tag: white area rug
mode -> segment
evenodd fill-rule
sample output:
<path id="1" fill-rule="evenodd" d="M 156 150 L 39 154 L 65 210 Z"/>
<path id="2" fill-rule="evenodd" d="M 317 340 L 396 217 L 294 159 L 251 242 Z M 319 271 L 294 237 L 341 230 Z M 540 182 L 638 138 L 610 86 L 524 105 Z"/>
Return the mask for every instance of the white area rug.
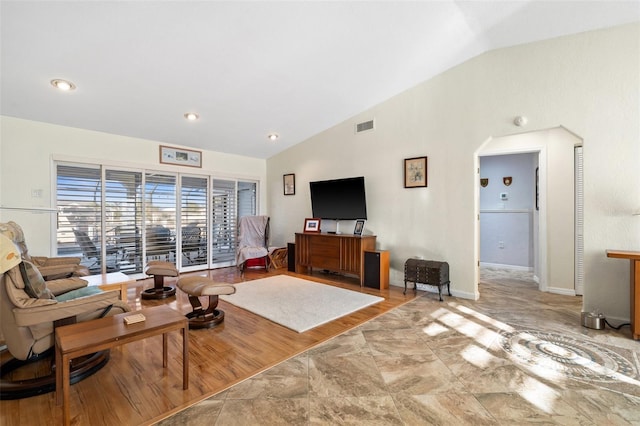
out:
<path id="1" fill-rule="evenodd" d="M 220 296 L 220 299 L 261 316 L 300 333 L 384 300 L 383 298 L 284 275 L 280 275 L 236 284 L 236 294 Z"/>

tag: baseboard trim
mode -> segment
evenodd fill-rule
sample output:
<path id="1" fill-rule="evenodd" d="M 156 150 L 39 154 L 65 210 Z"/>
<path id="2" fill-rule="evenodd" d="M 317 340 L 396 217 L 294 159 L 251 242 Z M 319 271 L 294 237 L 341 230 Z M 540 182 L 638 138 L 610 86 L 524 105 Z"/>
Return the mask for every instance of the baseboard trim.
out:
<path id="1" fill-rule="evenodd" d="M 520 271 L 532 272 L 533 271 L 533 267 L 521 266 L 516 265 L 500 264 L 481 262 L 480 261 L 480 266 L 482 267 L 486 267 L 504 269 Z"/>
<path id="2" fill-rule="evenodd" d="M 547 292 L 556 294 L 572 296 L 576 296 L 575 289 L 570 289 L 551 287 L 547 287 Z"/>

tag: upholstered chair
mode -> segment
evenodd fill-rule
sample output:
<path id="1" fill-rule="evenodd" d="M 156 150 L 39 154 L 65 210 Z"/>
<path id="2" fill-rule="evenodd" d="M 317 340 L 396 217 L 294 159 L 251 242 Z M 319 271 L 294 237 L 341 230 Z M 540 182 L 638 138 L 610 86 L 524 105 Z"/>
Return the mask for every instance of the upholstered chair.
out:
<path id="1" fill-rule="evenodd" d="M 87 286 L 87 282 L 77 277 L 49 281 L 45 282 L 38 269 L 32 263 L 21 260 L 18 248 L 5 236 L 0 233 L 0 328 L 8 351 L 13 358 L 2 356 L 3 360 L 10 359 L 2 364 L 1 399 L 14 399 L 51 391 L 55 388 L 55 374 L 52 372 L 47 376 L 32 380 L 33 387 L 29 388 L 29 381 L 21 380 L 21 387 L 16 387 L 15 383 L 5 380 L 5 374 L 23 365 L 19 361 L 31 362 L 51 353 L 54 345 L 55 327 L 71 323 L 91 320 L 101 317 L 130 311 L 130 307 L 119 299 L 119 291 L 103 291 L 93 286 Z M 99 367 L 105 364 L 105 359 Z M 12 393 L 16 388 L 18 393 Z"/>
<path id="2" fill-rule="evenodd" d="M 260 259 L 261 264 L 268 270 L 269 266 L 269 249 L 268 245 L 269 237 L 269 216 L 242 216 L 239 221 L 239 231 L 238 246 L 236 254 L 236 265 L 243 272 L 253 259 Z"/>
<path id="3" fill-rule="evenodd" d="M 86 266 L 80 265 L 81 257 L 55 257 L 33 256 L 29 254 L 22 228 L 16 222 L 10 221 L 6 223 L 0 223 L 0 233 L 3 234 L 13 241 L 15 245 L 19 248 L 22 259 L 31 263 L 36 266 L 45 280 L 50 280 L 71 277 L 79 277 L 89 275 L 89 270 Z"/>

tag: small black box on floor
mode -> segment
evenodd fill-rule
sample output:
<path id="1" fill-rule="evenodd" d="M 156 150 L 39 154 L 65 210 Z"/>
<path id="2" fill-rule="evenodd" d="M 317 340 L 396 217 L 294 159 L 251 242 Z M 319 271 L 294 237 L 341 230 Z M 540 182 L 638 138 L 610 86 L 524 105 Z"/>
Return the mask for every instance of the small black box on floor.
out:
<path id="1" fill-rule="evenodd" d="M 414 282 L 414 290 L 416 290 L 418 283 L 427 285 L 438 286 L 439 300 L 442 301 L 442 286 L 446 285 L 450 297 L 449 264 L 445 262 L 417 259 L 409 259 L 405 262 L 404 271 L 404 283 L 405 287 L 404 291 L 406 294 L 407 282 Z"/>

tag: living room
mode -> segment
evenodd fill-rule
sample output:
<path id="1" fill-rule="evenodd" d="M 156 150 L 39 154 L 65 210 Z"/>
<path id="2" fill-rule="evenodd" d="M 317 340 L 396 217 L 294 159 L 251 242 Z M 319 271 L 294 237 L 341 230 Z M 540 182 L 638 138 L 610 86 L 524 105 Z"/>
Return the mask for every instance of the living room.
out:
<path id="1" fill-rule="evenodd" d="M 601 308 L 609 317 L 628 318 L 628 268 L 607 259 L 604 252 L 610 248 L 633 249 L 636 241 L 638 195 L 634 164 L 638 140 L 635 63 L 637 25 L 633 24 L 489 52 L 461 65 L 270 158 L 264 159 L 203 151 L 203 169 L 224 175 L 241 176 L 259 181 L 259 210 L 271 216 L 273 245 L 286 245 L 302 228 L 305 218 L 311 216 L 308 181 L 365 175 L 369 215 L 365 231 L 377 235 L 379 247 L 391 252 L 391 282 L 398 284 L 404 260 L 414 256 L 448 260 L 455 280 L 454 292 L 458 297 L 477 298 L 477 250 L 476 229 L 478 149 L 490 138 L 522 132 L 509 120 L 525 111 L 530 118 L 528 130 L 565 127 L 584 140 L 585 182 L 590 182 L 585 191 L 585 309 Z M 83 160 L 107 165 L 149 165 L 158 170 L 172 170 L 158 163 L 158 142 L 2 116 L 2 207 L 51 207 L 53 161 Z M 51 254 L 52 224 L 40 214 L 3 210 L 1 218 L 21 223 L 29 232 L 33 252 Z M 428 188 L 403 189 L 403 159 L 421 155 L 428 156 Z M 283 196 L 282 175 L 296 173 L 296 195 Z M 353 124 L 376 117 L 376 131 L 354 135 Z M 32 198 L 32 189 L 41 190 L 41 198 Z M 564 79 L 559 82 L 560 63 Z M 466 105 L 461 119 L 460 105 Z M 609 209 L 619 212 L 612 216 Z"/>
<path id="2" fill-rule="evenodd" d="M 312 217 L 308 184 L 312 181 L 365 175 L 368 215 L 364 233 L 377 235 L 378 249 L 390 250 L 391 285 L 402 286 L 404 260 L 416 256 L 450 262 L 453 296 L 469 300 L 483 299 L 478 287 L 479 237 L 479 156 L 485 146 L 496 138 L 552 129 L 565 129 L 581 140 L 584 148 L 585 201 L 584 248 L 585 281 L 582 311 L 598 310 L 619 322 L 629 321 L 629 264 L 606 258 L 607 249 L 639 250 L 640 168 L 636 167 L 640 152 L 640 26 L 636 17 L 628 23 L 484 52 L 458 64 L 373 106 L 318 129 L 314 135 L 265 159 L 202 148 L 202 168 L 192 173 L 248 179 L 258 182 L 258 212 L 270 215 L 272 246 L 285 246 L 303 226 L 305 218 Z M 73 162 L 184 173 L 184 168 L 158 163 L 158 149 L 168 141 L 147 139 L 17 117 L 3 112 L 0 122 L 0 221 L 18 221 L 28 234 L 31 253 L 55 256 L 55 226 L 50 209 L 55 209 L 55 163 Z M 428 157 L 428 186 L 420 188 L 404 188 L 403 160 L 422 156 Z M 283 175 L 295 174 L 295 195 L 283 194 Z M 573 289 L 574 282 L 553 282 L 551 267 L 545 278 L 550 288 Z M 356 133 L 353 126 L 371 119 L 376 123 L 372 131 Z M 515 117 L 526 116 L 525 125 L 514 124 Z M 170 145 L 182 147 L 178 137 Z M 551 246 L 546 252 L 548 257 L 555 256 Z M 3 87 L 12 83 L 2 76 Z M 350 229 L 350 222 L 339 226 Z"/>

